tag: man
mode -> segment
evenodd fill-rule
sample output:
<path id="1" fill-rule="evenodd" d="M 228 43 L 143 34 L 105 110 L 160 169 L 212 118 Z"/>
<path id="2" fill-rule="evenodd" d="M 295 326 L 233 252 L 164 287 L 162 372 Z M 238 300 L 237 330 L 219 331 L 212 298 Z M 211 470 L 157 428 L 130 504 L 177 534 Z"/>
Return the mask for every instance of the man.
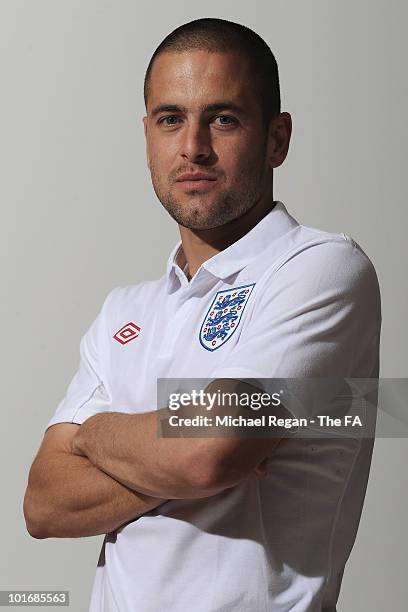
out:
<path id="1" fill-rule="evenodd" d="M 266 43 L 252 31 L 240 25 L 217 19 L 200 19 L 172 31 L 154 53 L 145 78 L 147 160 L 155 193 L 179 226 L 181 240 L 170 255 L 165 275 L 157 281 L 113 289 L 106 299 L 99 314 L 81 341 L 79 369 L 48 427 L 30 472 L 24 507 L 28 530 L 35 538 L 106 535 L 97 568 L 90 606 L 91 612 L 226 611 L 335 611 L 344 568 L 356 535 L 366 487 L 373 441 L 356 437 L 313 438 L 174 437 L 158 436 L 158 419 L 169 415 L 166 406 L 157 413 L 156 388 L 157 378 L 204 378 L 220 389 L 255 389 L 247 380 L 280 378 L 377 377 L 381 314 L 377 278 L 371 262 L 350 237 L 301 226 L 273 196 L 273 171 L 286 159 L 291 133 L 291 115 L 280 110 L 279 80 L 275 59 Z"/>

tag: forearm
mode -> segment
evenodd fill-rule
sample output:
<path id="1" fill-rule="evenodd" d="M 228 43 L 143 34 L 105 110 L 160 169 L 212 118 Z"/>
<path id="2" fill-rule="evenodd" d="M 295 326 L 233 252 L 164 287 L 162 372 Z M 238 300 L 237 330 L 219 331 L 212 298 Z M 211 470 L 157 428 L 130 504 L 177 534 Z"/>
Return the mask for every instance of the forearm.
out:
<path id="1" fill-rule="evenodd" d="M 90 418 L 82 424 L 73 440 L 73 451 L 85 454 L 94 465 L 131 489 L 147 495 L 158 496 L 168 499 L 184 499 L 209 497 L 236 485 L 250 475 L 257 475 L 257 466 L 263 461 L 278 440 L 260 440 L 254 445 L 252 440 L 224 439 L 222 457 L 219 461 L 219 438 L 202 438 L 164 437 L 159 434 L 159 419 L 167 417 L 168 409 L 163 410 L 140 414 L 127 414 L 116 412 L 98 414 Z"/>
<path id="2" fill-rule="evenodd" d="M 88 457 L 62 452 L 50 457 L 43 457 L 40 462 L 34 463 L 30 472 L 24 507 L 28 529 L 33 536 L 38 538 L 57 537 L 79 537 L 92 536 L 107 533 L 138 517 L 162 504 L 166 500 L 146 496 L 129 489 L 100 470 L 90 462 Z"/>
<path id="3" fill-rule="evenodd" d="M 192 462 L 204 461 L 205 457 L 200 456 L 201 440 L 196 438 L 166 438 L 158 435 L 158 414 L 156 411 L 142 414 L 128 414 L 116 412 L 98 414 L 88 419 L 82 424 L 73 440 L 74 452 L 84 453 L 94 465 L 128 487 L 143 494 L 175 499 L 200 498 L 211 496 L 225 489 L 228 485 L 213 485 L 211 481 L 206 482 L 206 475 L 200 476 L 200 472 Z"/>

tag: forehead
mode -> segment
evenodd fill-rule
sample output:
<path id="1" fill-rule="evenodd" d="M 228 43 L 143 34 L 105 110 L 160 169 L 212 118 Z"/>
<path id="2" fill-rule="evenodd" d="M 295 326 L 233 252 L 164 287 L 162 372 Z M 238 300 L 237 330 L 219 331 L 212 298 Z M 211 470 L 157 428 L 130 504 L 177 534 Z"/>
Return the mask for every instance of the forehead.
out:
<path id="1" fill-rule="evenodd" d="M 200 106 L 205 102 L 227 98 L 239 102 L 249 108 L 256 106 L 254 98 L 250 66 L 248 59 L 237 53 L 233 52 L 220 53 L 197 49 L 178 53 L 174 52 L 164 52 L 155 59 L 150 75 L 148 99 L 147 103 L 149 108 L 161 103 L 177 103 L 185 105 Z"/>

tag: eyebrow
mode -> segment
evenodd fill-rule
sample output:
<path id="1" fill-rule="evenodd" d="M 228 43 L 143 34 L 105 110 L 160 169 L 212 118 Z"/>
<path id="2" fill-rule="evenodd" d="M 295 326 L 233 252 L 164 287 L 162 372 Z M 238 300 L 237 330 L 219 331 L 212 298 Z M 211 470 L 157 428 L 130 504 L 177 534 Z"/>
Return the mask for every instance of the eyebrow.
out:
<path id="1" fill-rule="evenodd" d="M 227 101 L 220 101 L 207 105 L 201 106 L 200 109 L 201 112 L 217 112 L 227 110 L 235 112 L 241 114 L 245 113 L 244 109 L 235 103 L 231 101 L 225 100 Z M 161 104 L 152 109 L 151 115 L 154 116 L 164 112 L 187 112 L 187 108 L 185 106 L 174 104 Z"/>

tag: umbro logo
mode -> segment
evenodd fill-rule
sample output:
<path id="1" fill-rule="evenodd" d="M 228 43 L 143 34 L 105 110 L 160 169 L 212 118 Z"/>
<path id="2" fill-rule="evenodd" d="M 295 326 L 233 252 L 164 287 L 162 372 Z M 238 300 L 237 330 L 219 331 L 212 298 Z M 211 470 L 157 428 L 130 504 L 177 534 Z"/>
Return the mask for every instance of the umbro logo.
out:
<path id="1" fill-rule="evenodd" d="M 138 337 L 141 330 L 141 328 L 134 323 L 130 322 L 126 324 L 121 328 L 117 331 L 113 338 L 123 345 Z"/>

